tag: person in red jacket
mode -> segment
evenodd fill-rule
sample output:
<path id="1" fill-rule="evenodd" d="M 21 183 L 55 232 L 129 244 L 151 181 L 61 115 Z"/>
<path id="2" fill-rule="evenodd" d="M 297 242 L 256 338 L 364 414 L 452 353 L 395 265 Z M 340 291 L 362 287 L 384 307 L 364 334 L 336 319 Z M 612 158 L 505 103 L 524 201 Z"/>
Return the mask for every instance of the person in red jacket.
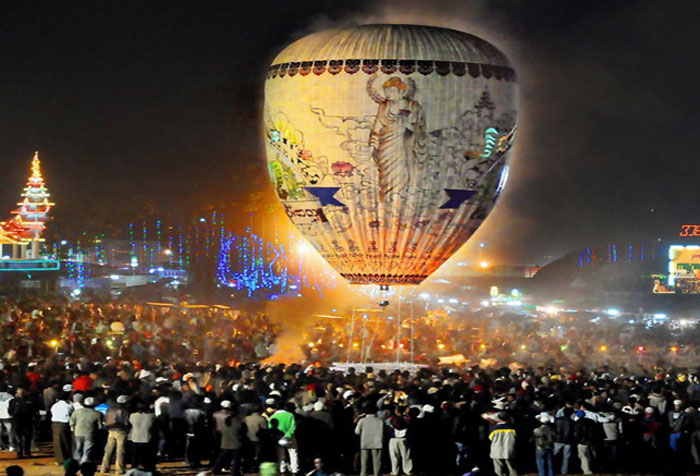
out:
<path id="1" fill-rule="evenodd" d="M 72 384 L 73 386 L 74 392 L 87 392 L 92 389 L 93 381 L 86 373 L 81 373 L 78 378 L 75 379 Z"/>

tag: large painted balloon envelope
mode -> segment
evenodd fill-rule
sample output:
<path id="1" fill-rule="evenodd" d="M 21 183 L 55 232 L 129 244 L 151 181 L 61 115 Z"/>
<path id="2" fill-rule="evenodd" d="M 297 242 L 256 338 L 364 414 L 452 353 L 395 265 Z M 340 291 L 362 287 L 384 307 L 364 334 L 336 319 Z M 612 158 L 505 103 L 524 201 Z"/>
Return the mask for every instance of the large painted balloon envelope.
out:
<path id="1" fill-rule="evenodd" d="M 272 61 L 265 86 L 264 126 L 268 169 L 277 196 L 291 221 L 314 247 L 351 284 L 420 284 L 468 240 L 489 215 L 508 177 L 507 153 L 514 136 L 516 116 L 515 74 L 505 56 L 492 45 L 470 34 L 442 28 L 405 25 L 367 25 L 312 34 L 291 44 Z"/>

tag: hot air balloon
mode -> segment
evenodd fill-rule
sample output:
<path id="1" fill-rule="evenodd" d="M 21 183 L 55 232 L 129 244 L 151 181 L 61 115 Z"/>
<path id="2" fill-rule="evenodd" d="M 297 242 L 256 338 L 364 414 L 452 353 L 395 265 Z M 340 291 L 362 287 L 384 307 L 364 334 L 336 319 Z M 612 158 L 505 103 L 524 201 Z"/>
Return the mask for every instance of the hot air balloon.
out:
<path id="1" fill-rule="evenodd" d="M 515 132 L 515 74 L 506 57 L 488 42 L 463 32 L 435 27 L 404 25 L 365 25 L 314 33 L 289 45 L 272 61 L 265 84 L 264 131 L 268 169 L 277 196 L 293 224 L 330 264 L 352 284 L 419 284 L 460 248 L 483 222 L 495 204 L 508 176 L 507 153 Z"/>

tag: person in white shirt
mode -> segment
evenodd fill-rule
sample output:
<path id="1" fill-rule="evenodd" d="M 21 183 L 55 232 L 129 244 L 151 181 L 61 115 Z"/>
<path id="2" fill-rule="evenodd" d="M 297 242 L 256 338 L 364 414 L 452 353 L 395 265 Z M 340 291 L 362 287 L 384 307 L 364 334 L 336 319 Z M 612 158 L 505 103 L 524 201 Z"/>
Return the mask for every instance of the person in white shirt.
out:
<path id="1" fill-rule="evenodd" d="M 65 460 L 72 458 L 72 436 L 69 422 L 74 409 L 69 402 L 69 393 L 63 392 L 57 401 L 50 407 L 53 442 L 53 447 L 55 460 L 59 465 L 63 464 Z"/>
<path id="2" fill-rule="evenodd" d="M 0 388 L 0 451 L 8 450 L 12 452 L 15 451 L 15 435 L 12 418 L 9 413 L 9 405 L 14 396 L 7 391 L 7 386 L 3 384 Z M 9 450 L 5 447 L 2 441 L 2 435 L 4 429 L 7 434 L 8 444 Z"/>

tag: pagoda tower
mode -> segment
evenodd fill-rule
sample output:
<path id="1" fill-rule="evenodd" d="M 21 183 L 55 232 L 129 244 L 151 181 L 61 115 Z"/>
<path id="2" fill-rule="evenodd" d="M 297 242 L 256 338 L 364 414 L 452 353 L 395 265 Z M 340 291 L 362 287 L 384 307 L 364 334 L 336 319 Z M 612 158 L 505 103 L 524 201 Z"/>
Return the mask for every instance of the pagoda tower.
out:
<path id="1" fill-rule="evenodd" d="M 32 253 L 31 257 L 35 259 L 39 257 L 39 243 L 43 241 L 42 234 L 46 227 L 46 222 L 50 219 L 48 213 L 55 204 L 49 201 L 50 195 L 46 187 L 41 173 L 39 156 L 38 152 L 35 152 L 31 166 L 31 173 L 26 185 L 21 195 L 22 201 L 17 204 L 19 208 L 11 212 L 16 215 L 15 220 L 25 229 L 18 235 L 32 243 Z"/>

